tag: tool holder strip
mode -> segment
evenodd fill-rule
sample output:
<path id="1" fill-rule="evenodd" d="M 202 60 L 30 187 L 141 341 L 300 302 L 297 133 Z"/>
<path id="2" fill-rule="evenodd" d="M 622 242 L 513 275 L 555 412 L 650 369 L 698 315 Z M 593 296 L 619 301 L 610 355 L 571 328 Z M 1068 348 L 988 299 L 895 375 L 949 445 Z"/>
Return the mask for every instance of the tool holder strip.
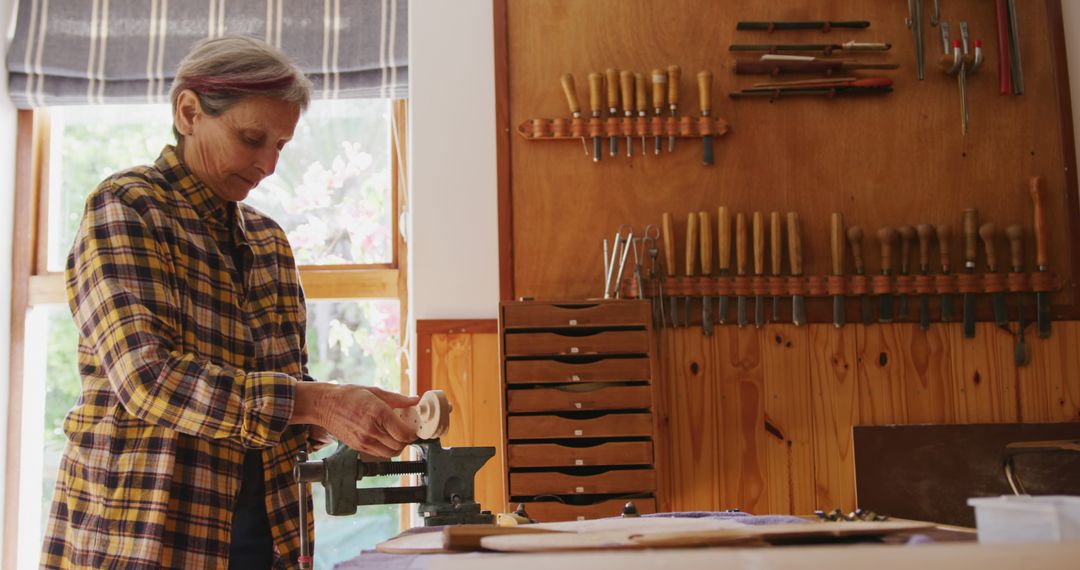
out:
<path id="1" fill-rule="evenodd" d="M 987 273 L 983 275 L 983 288 L 988 293 L 1000 293 L 1008 290 L 1008 286 L 1007 275 L 1000 273 Z"/>
<path id="2" fill-rule="evenodd" d="M 963 273 L 957 275 L 957 290 L 961 293 L 979 293 L 983 291 L 982 283 L 982 279 L 980 275 Z"/>
<path id="3" fill-rule="evenodd" d="M 894 293 L 902 295 L 909 295 L 915 292 L 915 280 L 914 276 L 908 275 L 900 275 L 895 277 L 894 278 Z"/>
<path id="4" fill-rule="evenodd" d="M 684 116 L 679 118 L 671 117 L 653 117 L 650 121 L 643 117 L 571 118 L 536 118 L 527 120 L 518 126 L 517 132 L 527 140 L 561 140 L 578 139 L 583 136 L 592 137 L 664 137 L 699 138 L 705 136 L 719 137 L 727 133 L 729 128 L 726 120 L 716 117 Z"/>
<path id="5" fill-rule="evenodd" d="M 937 293 L 944 294 L 948 294 L 957 293 L 958 291 L 955 275 L 935 275 L 935 288 Z"/>
<path id="6" fill-rule="evenodd" d="M 755 296 L 766 296 L 769 292 L 767 285 L 767 278 L 760 276 L 756 276 L 751 279 L 751 290 Z"/>
<path id="7" fill-rule="evenodd" d="M 1031 291 L 1031 286 L 1029 276 L 1027 273 L 1010 272 L 1007 276 L 1008 291 L 1016 293 Z"/>
<path id="8" fill-rule="evenodd" d="M 878 275 L 872 277 L 871 282 L 872 286 L 872 290 L 875 295 L 885 295 L 893 293 L 893 285 L 891 276 Z"/>
<path id="9" fill-rule="evenodd" d="M 772 296 L 783 296 L 787 294 L 786 279 L 779 276 L 772 276 L 767 279 L 768 285 L 768 293 Z"/>
<path id="10" fill-rule="evenodd" d="M 849 286 L 849 290 L 852 295 L 860 296 L 869 294 L 868 278 L 864 275 L 856 275 L 850 277 Z"/>
<path id="11" fill-rule="evenodd" d="M 846 294 L 847 277 L 841 276 L 834 276 L 827 276 L 827 291 L 830 296 L 841 296 Z"/>

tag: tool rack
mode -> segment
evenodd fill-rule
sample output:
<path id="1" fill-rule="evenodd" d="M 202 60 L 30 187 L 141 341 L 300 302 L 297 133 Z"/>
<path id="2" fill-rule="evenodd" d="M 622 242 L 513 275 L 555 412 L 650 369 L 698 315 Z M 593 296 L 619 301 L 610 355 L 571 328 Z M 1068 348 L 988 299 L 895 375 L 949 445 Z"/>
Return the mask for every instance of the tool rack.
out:
<path id="1" fill-rule="evenodd" d="M 610 117 L 605 119 L 595 118 L 535 118 L 522 122 L 517 128 L 517 132 L 527 140 L 575 140 L 584 137 L 598 137 L 606 139 L 612 137 L 656 137 L 701 138 L 706 136 L 719 137 L 725 135 L 729 129 L 727 121 L 718 117 L 685 116 L 679 117 L 653 117 L 622 118 Z"/>

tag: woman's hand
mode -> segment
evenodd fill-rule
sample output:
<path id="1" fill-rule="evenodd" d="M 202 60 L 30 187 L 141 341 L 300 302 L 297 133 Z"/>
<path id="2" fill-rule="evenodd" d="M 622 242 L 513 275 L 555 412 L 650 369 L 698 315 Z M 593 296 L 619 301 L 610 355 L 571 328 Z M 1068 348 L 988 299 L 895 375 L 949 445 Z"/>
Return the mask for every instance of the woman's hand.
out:
<path id="1" fill-rule="evenodd" d="M 336 438 L 350 448 L 379 457 L 392 457 L 398 455 L 404 447 L 417 439 L 415 429 L 404 422 L 394 410 L 416 405 L 420 399 L 371 387 L 301 382 L 296 385 L 296 398 L 292 423 L 306 423 L 324 428 Z"/>

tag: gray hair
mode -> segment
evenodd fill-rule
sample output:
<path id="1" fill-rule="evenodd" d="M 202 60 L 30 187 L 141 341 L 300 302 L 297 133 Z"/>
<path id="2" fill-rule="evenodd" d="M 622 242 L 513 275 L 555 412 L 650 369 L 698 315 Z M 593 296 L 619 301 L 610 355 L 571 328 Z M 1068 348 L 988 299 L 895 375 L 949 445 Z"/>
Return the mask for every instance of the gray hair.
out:
<path id="1" fill-rule="evenodd" d="M 230 35 L 217 38 L 203 40 L 196 44 L 180 63 L 170 91 L 170 96 L 174 118 L 179 94 L 188 88 L 195 92 L 205 113 L 210 116 L 218 116 L 246 98 L 257 96 L 279 100 L 297 105 L 302 111 L 306 109 L 311 99 L 312 84 L 299 68 L 281 51 L 267 42 L 248 36 Z M 173 132 L 178 142 L 182 139 L 174 120 Z"/>

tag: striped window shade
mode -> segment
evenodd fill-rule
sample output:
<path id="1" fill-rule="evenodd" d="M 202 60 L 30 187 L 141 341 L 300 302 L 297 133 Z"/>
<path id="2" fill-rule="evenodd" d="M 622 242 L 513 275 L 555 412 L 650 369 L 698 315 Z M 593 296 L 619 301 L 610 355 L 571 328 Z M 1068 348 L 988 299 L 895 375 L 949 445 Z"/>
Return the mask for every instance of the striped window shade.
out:
<path id="1" fill-rule="evenodd" d="M 18 108 L 54 105 L 168 102 L 168 93 L 177 65 L 193 44 L 204 38 L 236 33 L 259 37 L 279 47 L 295 61 L 315 84 L 314 98 L 405 98 L 408 91 L 407 0 L 19 0 L 15 34 L 8 51 L 7 65 L 10 96 Z"/>

